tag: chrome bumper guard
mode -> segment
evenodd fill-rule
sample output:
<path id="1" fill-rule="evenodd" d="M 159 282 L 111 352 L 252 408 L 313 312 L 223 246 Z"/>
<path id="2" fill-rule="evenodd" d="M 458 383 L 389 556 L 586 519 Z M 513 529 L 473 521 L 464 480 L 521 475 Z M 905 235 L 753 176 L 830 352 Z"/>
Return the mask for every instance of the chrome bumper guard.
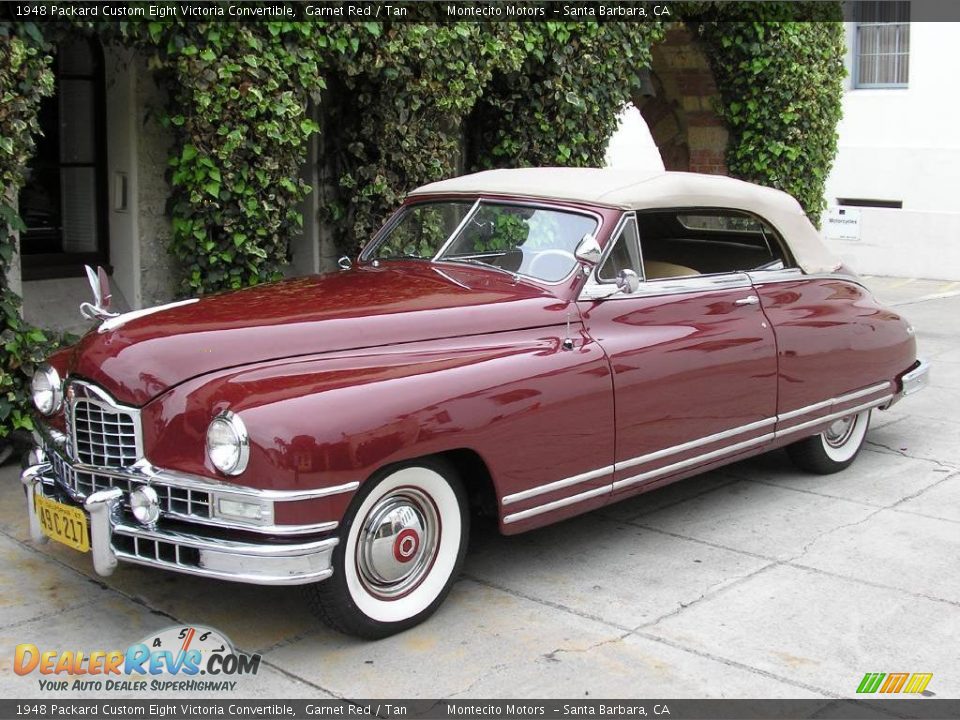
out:
<path id="1" fill-rule="evenodd" d="M 123 518 L 122 507 L 125 493 L 119 487 L 92 492 L 82 504 L 90 519 L 89 534 L 94 568 L 100 576 L 111 575 L 121 561 L 205 577 L 262 585 L 289 585 L 306 584 L 326 579 L 332 575 L 332 553 L 338 542 L 337 537 L 298 543 L 271 543 L 266 538 L 260 543 L 235 541 L 131 524 Z M 35 510 L 35 497 L 40 496 L 77 506 L 56 484 L 50 463 L 28 465 L 21 473 L 21 480 L 26 488 L 30 534 L 33 541 L 46 542 Z"/>
<path id="2" fill-rule="evenodd" d="M 909 371 L 902 376 L 901 382 L 902 388 L 899 394 L 902 397 L 906 397 L 922 389 L 928 385 L 930 381 L 930 363 L 924 359 L 920 359 L 916 368 Z"/>

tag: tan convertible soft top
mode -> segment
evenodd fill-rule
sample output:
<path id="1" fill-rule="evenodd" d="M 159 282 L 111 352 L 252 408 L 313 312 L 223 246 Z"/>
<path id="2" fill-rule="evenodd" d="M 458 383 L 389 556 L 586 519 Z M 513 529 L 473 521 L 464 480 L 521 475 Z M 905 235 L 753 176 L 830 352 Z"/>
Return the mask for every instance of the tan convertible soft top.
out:
<path id="1" fill-rule="evenodd" d="M 557 168 L 546 167 L 486 171 L 428 184 L 409 193 L 412 197 L 430 194 L 450 194 L 474 196 L 492 194 L 573 201 L 632 210 L 690 207 L 712 207 L 736 209 L 753 213 L 767 220 L 780 232 L 800 267 L 807 273 L 830 272 L 840 267 L 841 260 L 828 250 L 796 200 L 786 193 L 724 176 L 677 172 L 645 172 L 639 169 L 615 168 Z"/>

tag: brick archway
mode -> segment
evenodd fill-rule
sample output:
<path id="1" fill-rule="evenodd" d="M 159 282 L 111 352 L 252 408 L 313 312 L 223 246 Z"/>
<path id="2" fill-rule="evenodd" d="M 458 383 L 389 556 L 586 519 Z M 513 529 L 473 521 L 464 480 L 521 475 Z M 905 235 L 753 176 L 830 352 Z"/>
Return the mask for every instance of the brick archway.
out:
<path id="1" fill-rule="evenodd" d="M 652 61 L 649 80 L 633 100 L 647 124 L 663 160 L 665 169 L 728 175 L 725 157 L 729 135 L 725 125 L 714 109 L 720 98 L 708 59 L 691 34 L 684 26 L 668 28 L 664 41 L 652 47 Z"/>

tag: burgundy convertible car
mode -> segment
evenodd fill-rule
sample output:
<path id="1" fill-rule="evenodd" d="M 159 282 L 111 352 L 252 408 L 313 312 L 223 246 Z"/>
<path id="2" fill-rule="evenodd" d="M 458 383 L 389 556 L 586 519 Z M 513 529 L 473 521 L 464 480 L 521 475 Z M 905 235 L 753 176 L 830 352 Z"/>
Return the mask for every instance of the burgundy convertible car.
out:
<path id="1" fill-rule="evenodd" d="M 780 192 L 723 177 L 673 173 L 636 174 L 611 169 L 492 170 L 415 189 L 355 261 L 342 260 L 343 271 L 117 315 L 107 311 L 107 289 L 92 275 L 96 302 L 83 308 L 99 322 L 77 345 L 53 355 L 33 379 L 34 401 L 43 421 L 23 472 L 32 538 L 52 537 L 92 556 L 95 571 L 106 576 L 121 562 L 246 583 L 307 585 L 310 605 L 333 627 L 365 637 L 382 637 L 421 622 L 442 603 L 464 560 L 471 514 L 492 514 L 507 535 L 530 530 L 782 445 L 801 468 L 825 474 L 850 465 L 862 445 L 872 410 L 884 409 L 927 383 L 929 366 L 917 359 L 912 326 L 876 301 L 856 276 L 826 250 L 796 201 Z"/>

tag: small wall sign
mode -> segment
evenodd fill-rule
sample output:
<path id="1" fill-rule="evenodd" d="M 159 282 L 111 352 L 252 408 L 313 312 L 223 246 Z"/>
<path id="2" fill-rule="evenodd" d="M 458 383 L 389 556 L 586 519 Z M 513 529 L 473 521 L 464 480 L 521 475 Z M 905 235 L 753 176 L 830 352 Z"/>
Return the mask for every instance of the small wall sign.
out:
<path id="1" fill-rule="evenodd" d="M 824 231 L 827 238 L 843 240 L 861 240 L 861 211 L 857 208 L 829 206 L 824 219 Z"/>

